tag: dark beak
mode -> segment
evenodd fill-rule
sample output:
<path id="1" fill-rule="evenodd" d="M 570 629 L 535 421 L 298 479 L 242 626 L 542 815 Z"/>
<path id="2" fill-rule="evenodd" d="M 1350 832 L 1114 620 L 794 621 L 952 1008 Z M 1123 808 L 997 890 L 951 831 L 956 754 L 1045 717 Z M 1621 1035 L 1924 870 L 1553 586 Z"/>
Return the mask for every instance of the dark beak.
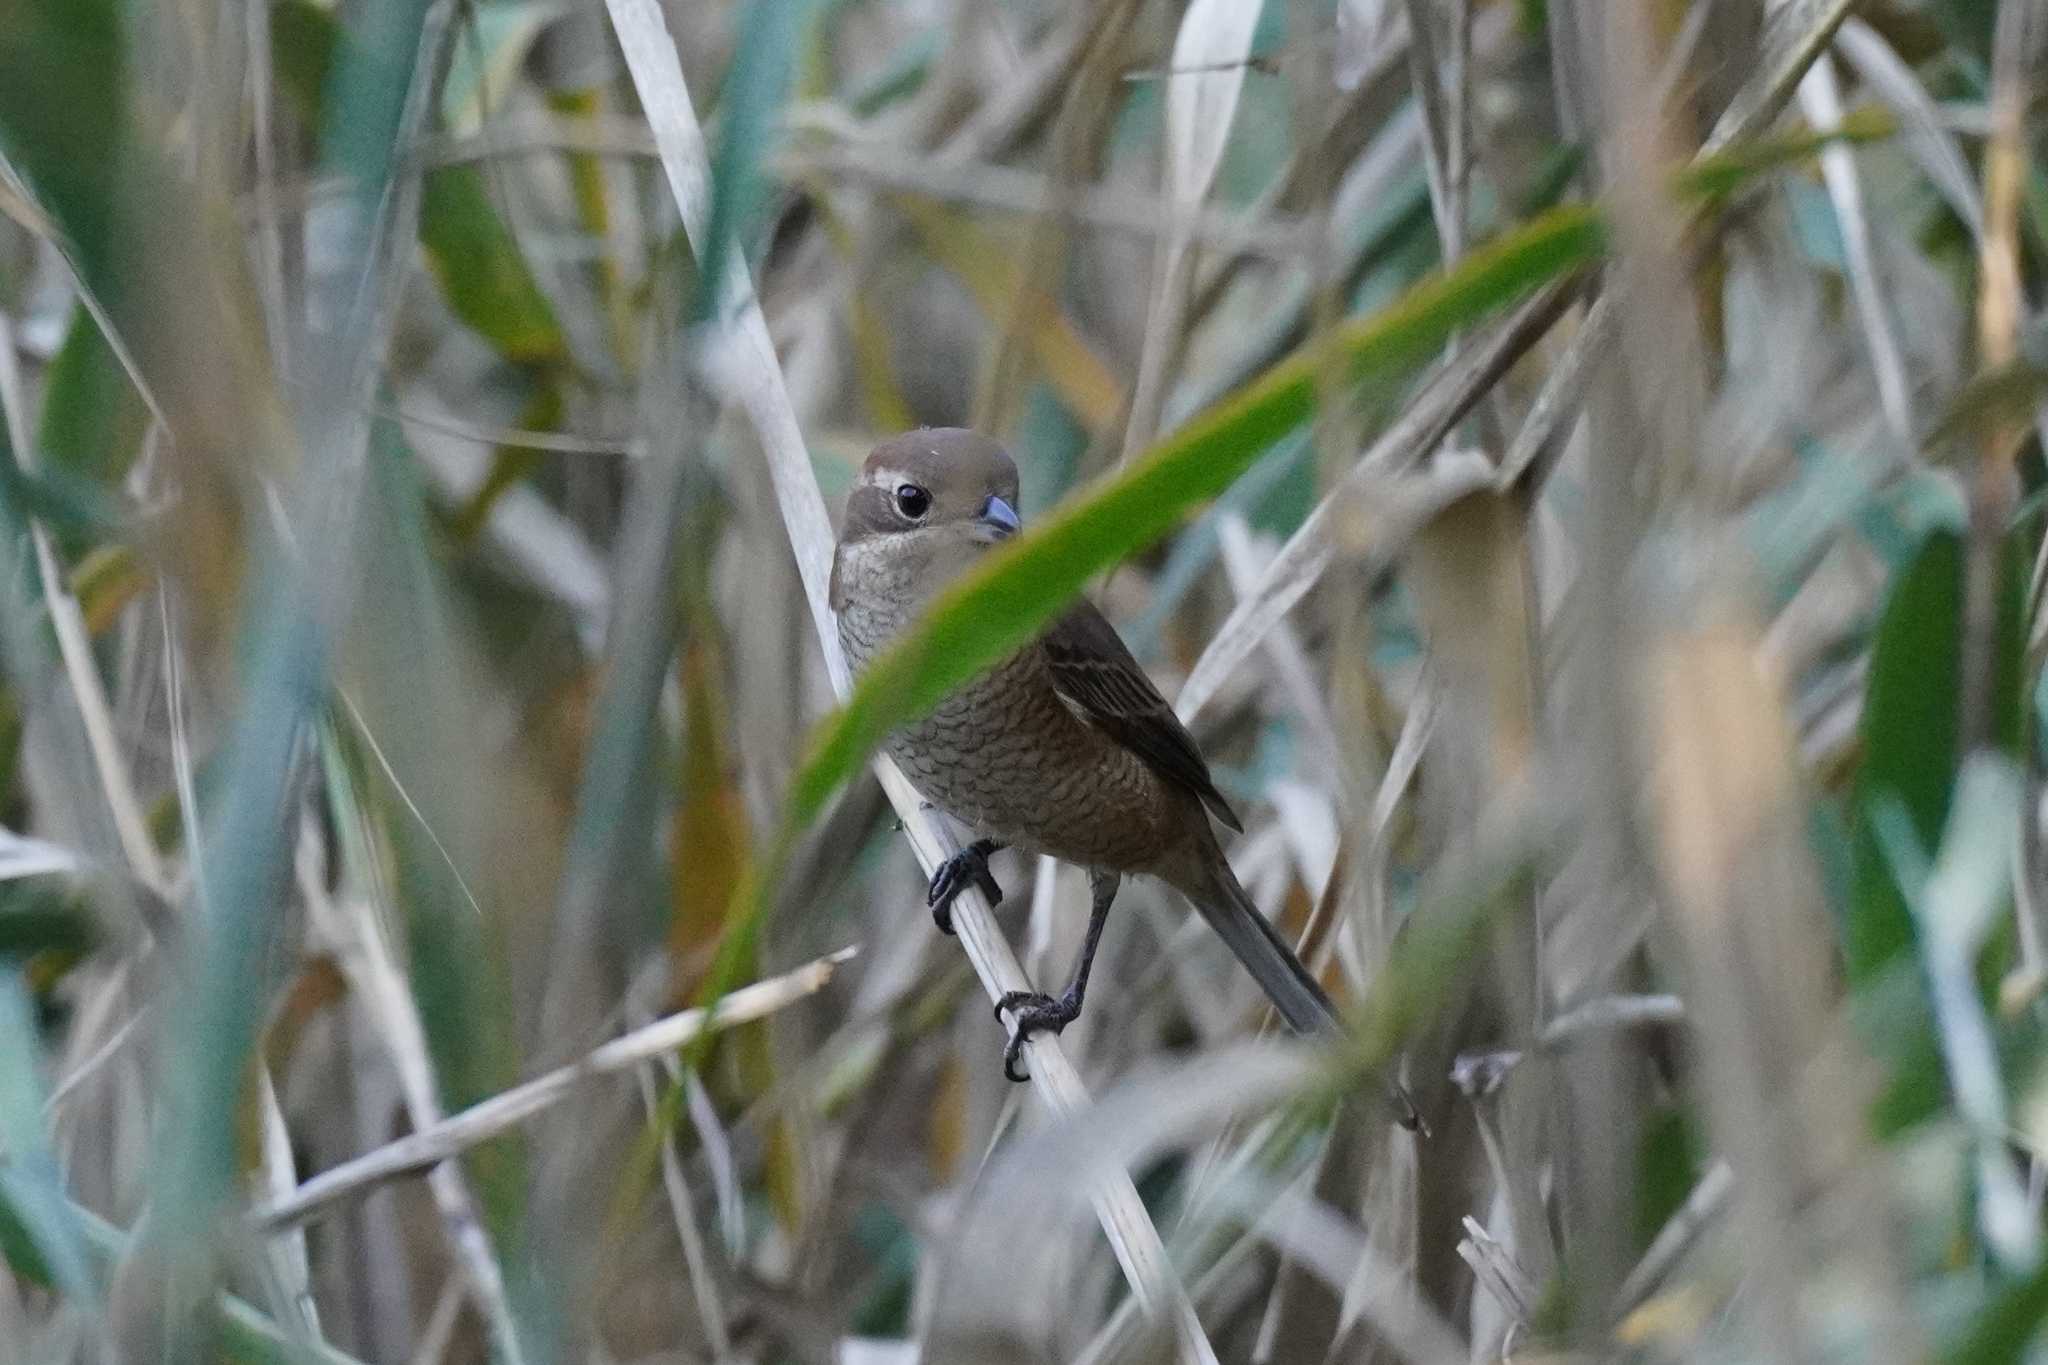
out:
<path id="1" fill-rule="evenodd" d="M 1016 533 L 1020 528 L 1020 519 L 1014 508 L 1000 496 L 991 495 L 983 505 L 977 523 L 978 527 L 989 541 L 1003 540 Z"/>

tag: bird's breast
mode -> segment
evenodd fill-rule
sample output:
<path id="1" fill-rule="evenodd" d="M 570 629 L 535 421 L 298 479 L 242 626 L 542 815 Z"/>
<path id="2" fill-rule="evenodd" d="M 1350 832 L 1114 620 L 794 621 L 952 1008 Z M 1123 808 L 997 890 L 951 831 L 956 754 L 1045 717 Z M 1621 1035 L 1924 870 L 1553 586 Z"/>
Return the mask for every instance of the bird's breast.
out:
<path id="1" fill-rule="evenodd" d="M 886 741 L 889 753 L 925 798 L 978 832 L 1024 850 L 1042 852 L 1085 866 L 1131 872 L 1148 871 L 1175 841 L 1185 836 L 1192 797 L 1167 783 L 1141 759 L 1074 715 L 1057 693 L 1036 641 L 957 689 L 924 717 L 902 728 Z M 843 647 L 855 669 L 863 667 L 907 625 L 914 612 L 897 610 L 886 599 L 851 593 L 838 623 Z"/>

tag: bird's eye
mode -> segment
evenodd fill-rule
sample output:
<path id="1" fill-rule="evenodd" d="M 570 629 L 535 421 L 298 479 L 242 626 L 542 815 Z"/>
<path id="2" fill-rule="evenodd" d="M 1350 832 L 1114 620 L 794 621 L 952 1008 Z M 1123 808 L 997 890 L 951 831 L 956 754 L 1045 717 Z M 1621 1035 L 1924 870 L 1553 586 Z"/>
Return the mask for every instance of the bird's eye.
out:
<path id="1" fill-rule="evenodd" d="M 902 515 L 911 520 L 922 519 L 930 509 L 931 495 L 927 489 L 917 485 L 906 483 L 895 489 L 896 506 Z"/>

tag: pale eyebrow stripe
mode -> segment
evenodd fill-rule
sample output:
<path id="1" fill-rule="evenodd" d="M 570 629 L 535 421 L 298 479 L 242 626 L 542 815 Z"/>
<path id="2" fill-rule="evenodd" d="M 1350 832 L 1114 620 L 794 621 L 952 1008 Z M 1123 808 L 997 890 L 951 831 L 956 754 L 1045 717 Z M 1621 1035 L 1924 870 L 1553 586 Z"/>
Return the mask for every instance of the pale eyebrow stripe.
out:
<path id="1" fill-rule="evenodd" d="M 892 487 L 902 483 L 917 483 L 915 479 L 900 470 L 885 468 L 878 468 L 864 475 L 862 483 L 869 486 Z"/>

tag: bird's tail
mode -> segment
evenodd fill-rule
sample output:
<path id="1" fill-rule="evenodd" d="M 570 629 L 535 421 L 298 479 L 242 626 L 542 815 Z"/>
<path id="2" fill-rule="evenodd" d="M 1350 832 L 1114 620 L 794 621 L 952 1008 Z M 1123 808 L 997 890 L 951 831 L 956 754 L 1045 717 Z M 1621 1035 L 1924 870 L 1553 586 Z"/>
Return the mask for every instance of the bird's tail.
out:
<path id="1" fill-rule="evenodd" d="M 1342 1030 L 1335 1007 L 1326 992 L 1242 887 L 1217 844 L 1205 839 L 1197 874 L 1170 878 L 1270 998 L 1283 1019 L 1298 1033 L 1332 1035 Z M 1404 1087 L 1390 1078 L 1389 1085 L 1398 1122 L 1412 1130 L 1422 1128 L 1420 1116 Z"/>
<path id="2" fill-rule="evenodd" d="M 1265 916 L 1255 906 L 1212 841 L 1201 856 L 1201 877 L 1179 887 L 1195 908 L 1267 994 L 1284 1020 L 1296 1031 L 1305 1034 L 1335 1034 L 1340 1028 L 1336 1010 L 1328 995 Z"/>

